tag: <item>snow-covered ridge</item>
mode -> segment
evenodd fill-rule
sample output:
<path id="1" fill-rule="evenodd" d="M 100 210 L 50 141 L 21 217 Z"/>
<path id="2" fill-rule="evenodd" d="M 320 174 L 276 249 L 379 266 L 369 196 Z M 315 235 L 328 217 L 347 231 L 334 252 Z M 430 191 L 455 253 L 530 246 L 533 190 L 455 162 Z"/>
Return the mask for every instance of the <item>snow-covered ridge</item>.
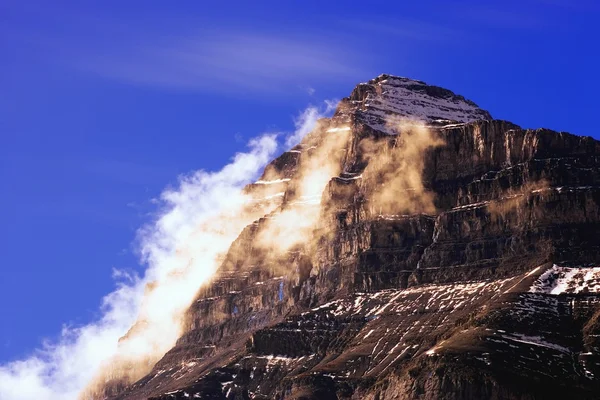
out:
<path id="1" fill-rule="evenodd" d="M 355 113 L 361 121 L 372 128 L 382 132 L 396 134 L 394 127 L 389 125 L 389 119 L 400 118 L 414 119 L 437 125 L 442 121 L 446 121 L 445 125 L 449 122 L 455 122 L 462 123 L 485 119 L 492 119 L 491 115 L 471 101 L 446 89 L 429 85 L 421 81 L 406 78 L 387 75 L 382 75 L 366 83 L 359 84 L 350 97 L 350 101 L 356 109 Z"/>
<path id="2" fill-rule="evenodd" d="M 600 293 L 600 267 L 586 267 L 576 268 L 562 267 L 554 264 L 553 267 L 544 272 L 531 287 L 529 291 L 533 293 L 542 293 L 555 295 L 564 294 L 591 293 Z"/>

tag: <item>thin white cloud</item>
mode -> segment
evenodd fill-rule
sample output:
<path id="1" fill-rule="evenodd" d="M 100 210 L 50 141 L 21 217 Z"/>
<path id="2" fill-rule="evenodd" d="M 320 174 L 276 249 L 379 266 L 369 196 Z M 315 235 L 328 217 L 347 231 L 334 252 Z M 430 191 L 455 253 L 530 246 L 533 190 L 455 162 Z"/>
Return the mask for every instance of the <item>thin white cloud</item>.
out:
<path id="1" fill-rule="evenodd" d="M 358 62 L 360 57 L 337 42 L 318 39 L 290 37 L 243 32 L 237 33 L 207 32 L 193 36 L 182 36 L 131 44 L 121 44 L 120 52 L 98 54 L 83 61 L 80 67 L 93 71 L 99 75 L 129 83 L 174 89 L 193 90 L 205 90 L 225 92 L 246 91 L 271 92 L 284 92 L 326 81 L 358 77 L 361 73 Z"/>

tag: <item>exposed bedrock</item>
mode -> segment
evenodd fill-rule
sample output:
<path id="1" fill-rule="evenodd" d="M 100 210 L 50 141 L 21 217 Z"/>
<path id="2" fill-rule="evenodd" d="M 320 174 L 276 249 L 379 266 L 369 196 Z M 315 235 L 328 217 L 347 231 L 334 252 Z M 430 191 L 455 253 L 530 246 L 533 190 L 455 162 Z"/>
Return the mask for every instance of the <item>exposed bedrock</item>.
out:
<path id="1" fill-rule="evenodd" d="M 106 398 L 121 399 L 437 399 L 600 399 L 600 141 L 545 129 L 523 129 L 507 121 L 493 120 L 490 114 L 462 96 L 418 81 L 384 75 L 360 85 L 342 102 L 331 119 L 323 119 L 301 143 L 269 164 L 260 179 L 244 189 L 258 204 L 278 198 L 279 208 L 248 226 L 232 244 L 213 280 L 201 286 L 186 314 L 185 333 L 144 379 L 127 386 L 106 385 Z M 306 190 L 319 180 L 310 173 L 320 169 L 329 174 L 316 195 Z M 282 249 L 266 239 L 296 237 Z"/>

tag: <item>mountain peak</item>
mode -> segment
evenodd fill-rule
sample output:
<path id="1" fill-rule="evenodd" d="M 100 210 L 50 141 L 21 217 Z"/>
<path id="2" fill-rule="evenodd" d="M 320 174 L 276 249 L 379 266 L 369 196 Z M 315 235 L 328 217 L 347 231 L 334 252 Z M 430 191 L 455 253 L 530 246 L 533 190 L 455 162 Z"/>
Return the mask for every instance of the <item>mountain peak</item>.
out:
<path id="1" fill-rule="evenodd" d="M 487 111 L 482 109 L 474 102 L 445 88 L 431 85 L 419 80 L 386 74 L 382 74 L 365 83 L 359 83 L 348 97 L 342 100 L 336 113 L 338 117 L 353 115 L 356 120 L 378 131 L 390 134 L 394 133 L 386 126 L 389 118 L 400 118 L 417 119 L 432 125 L 437 125 L 451 123 L 464 123 L 479 120 L 491 120 L 493 116 Z"/>
<path id="2" fill-rule="evenodd" d="M 188 265 L 194 268 L 214 268 L 214 276 L 189 287 L 194 297 L 182 317 L 181 336 L 159 361 L 156 357 L 130 364 L 118 359 L 99 374 L 89 399 L 184 400 L 191 398 L 246 399 L 378 399 L 431 400 L 567 398 L 597 399 L 600 387 L 600 242 L 591 238 L 600 237 L 600 140 L 545 130 L 525 130 L 507 121 L 493 120 L 488 112 L 452 91 L 407 78 L 382 75 L 359 85 L 341 102 L 332 119 L 322 119 L 300 144 L 271 162 L 259 180 L 244 189 L 250 201 L 194 230 L 193 247 L 199 237 L 211 244 L 224 239 L 227 250 L 212 263 L 207 255 Z M 397 132 L 390 125 L 395 118 L 417 119 L 430 125 L 426 128 L 419 126 Z"/>

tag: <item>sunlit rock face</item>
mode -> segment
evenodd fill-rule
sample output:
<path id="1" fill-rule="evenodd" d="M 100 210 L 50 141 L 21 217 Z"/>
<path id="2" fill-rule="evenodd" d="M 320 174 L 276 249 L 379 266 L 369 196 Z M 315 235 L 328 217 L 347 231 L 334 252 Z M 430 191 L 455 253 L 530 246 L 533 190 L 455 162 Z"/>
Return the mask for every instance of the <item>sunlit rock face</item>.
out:
<path id="1" fill-rule="evenodd" d="M 260 180 L 244 189 L 259 203 L 277 199 L 279 207 L 246 227 L 230 248 L 212 281 L 198 288 L 197 297 L 186 312 L 184 334 L 144 378 L 132 384 L 105 387 L 106 399 L 497 399 L 599 398 L 600 388 L 600 143 L 594 139 L 546 130 L 525 130 L 509 122 L 496 120 L 472 102 L 445 89 L 404 78 L 383 75 L 358 86 L 340 104 L 332 119 L 323 119 L 301 143 L 269 164 Z"/>

